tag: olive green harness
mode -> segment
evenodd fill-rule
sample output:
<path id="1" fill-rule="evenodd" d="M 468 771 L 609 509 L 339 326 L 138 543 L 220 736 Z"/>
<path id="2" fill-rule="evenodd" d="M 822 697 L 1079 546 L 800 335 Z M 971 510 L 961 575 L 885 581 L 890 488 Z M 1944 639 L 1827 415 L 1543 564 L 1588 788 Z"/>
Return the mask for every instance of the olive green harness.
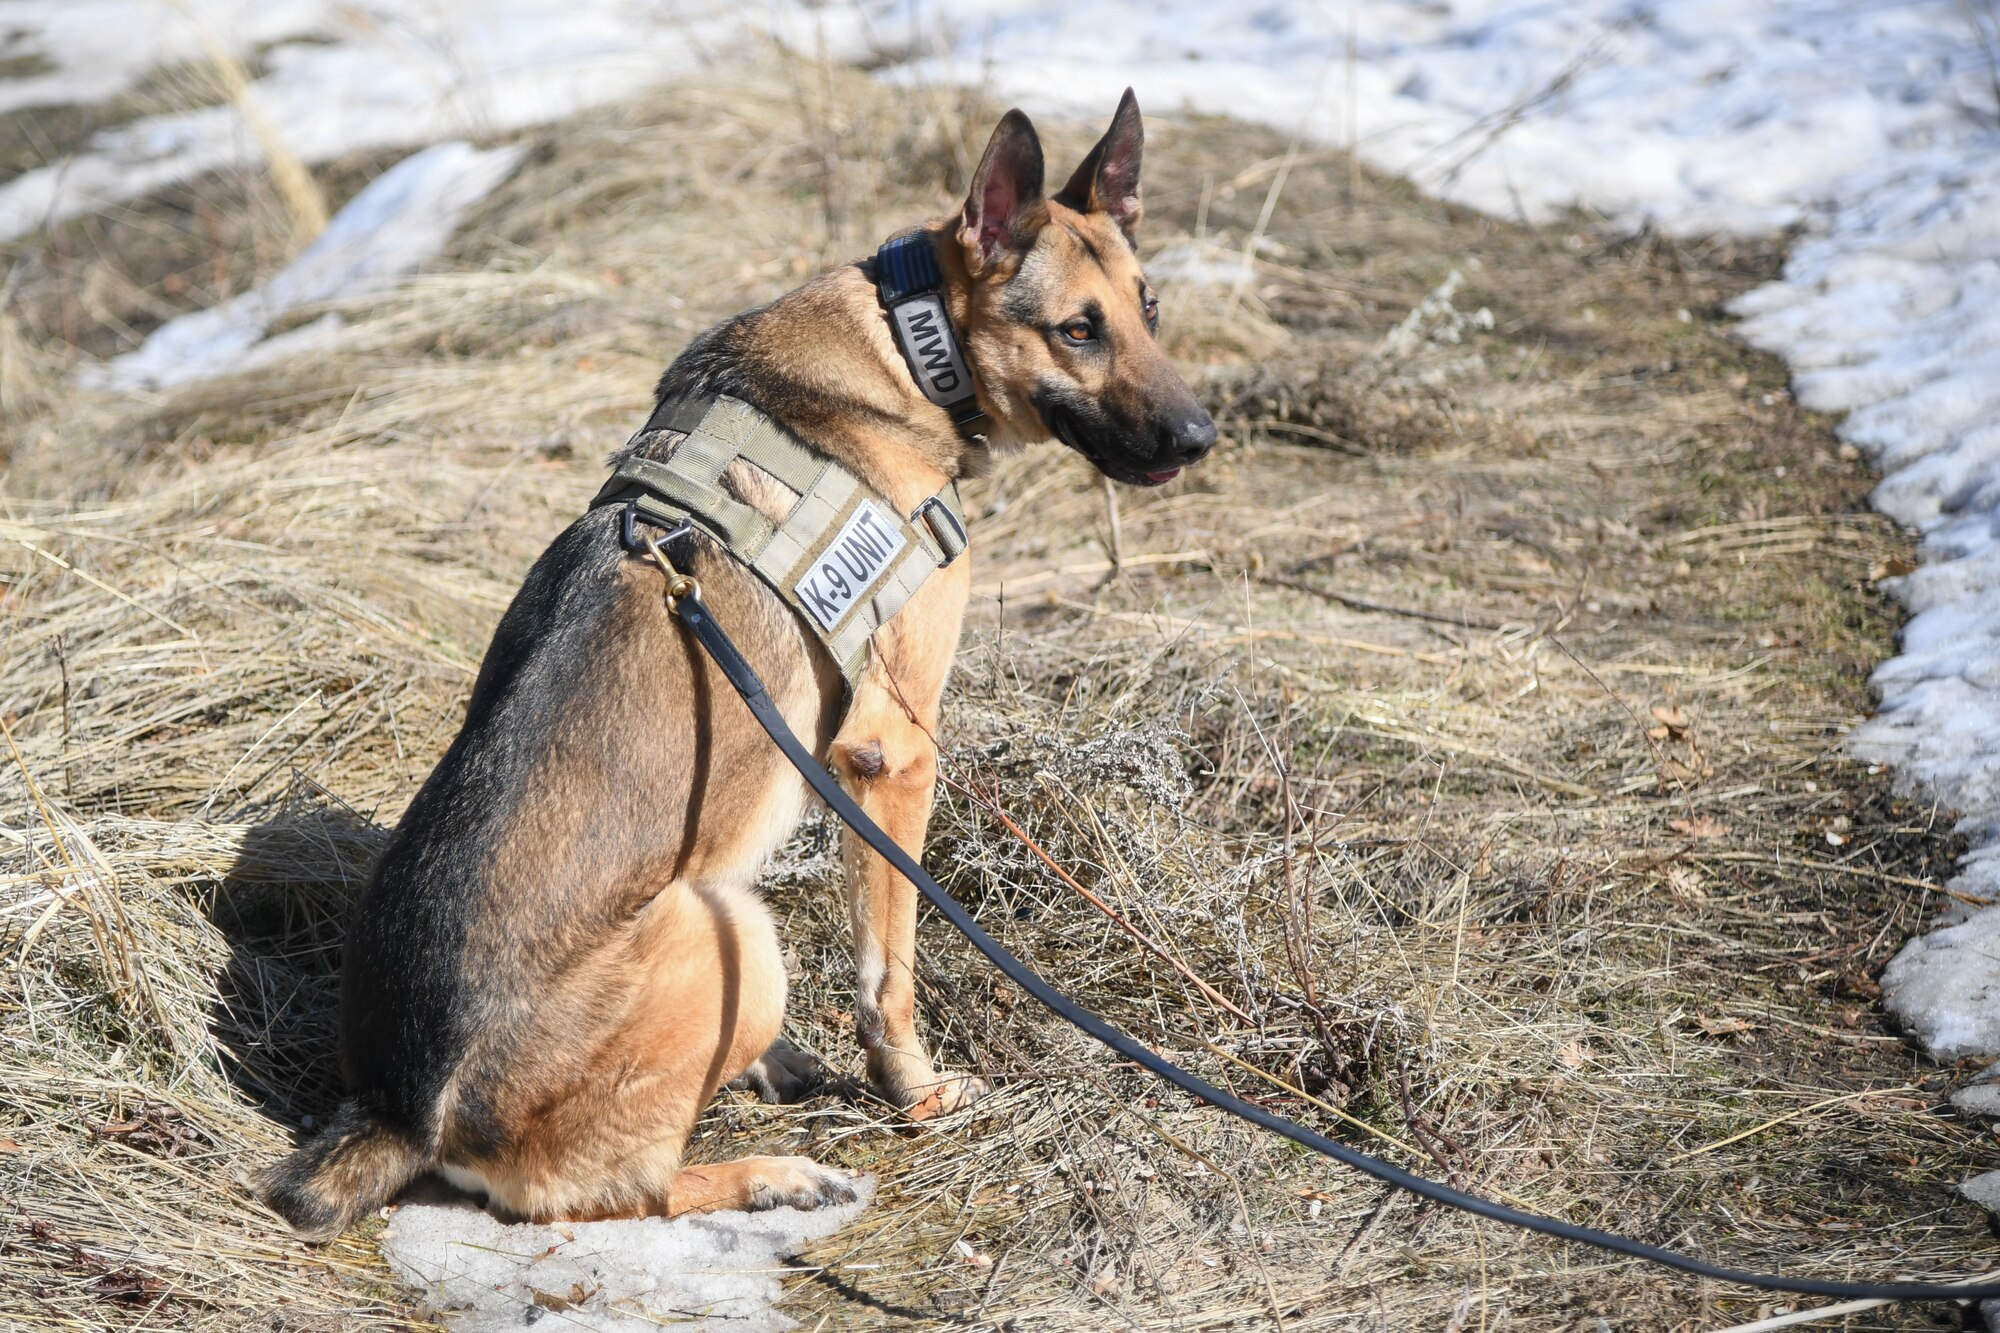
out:
<path id="1" fill-rule="evenodd" d="M 663 460 L 635 456 L 623 461 L 593 501 L 592 508 L 622 502 L 648 524 L 670 529 L 691 525 L 705 531 L 799 611 L 838 665 L 851 688 L 866 666 L 872 634 L 904 606 L 929 575 L 958 558 L 968 548 L 962 508 L 955 484 L 950 483 L 906 515 L 833 459 L 810 448 L 751 405 L 728 396 L 697 396 L 663 402 L 631 443 L 636 448 L 654 444 L 666 431 L 684 434 Z M 737 460 L 751 464 L 798 494 L 798 499 L 779 522 L 722 490 L 721 473 Z"/>

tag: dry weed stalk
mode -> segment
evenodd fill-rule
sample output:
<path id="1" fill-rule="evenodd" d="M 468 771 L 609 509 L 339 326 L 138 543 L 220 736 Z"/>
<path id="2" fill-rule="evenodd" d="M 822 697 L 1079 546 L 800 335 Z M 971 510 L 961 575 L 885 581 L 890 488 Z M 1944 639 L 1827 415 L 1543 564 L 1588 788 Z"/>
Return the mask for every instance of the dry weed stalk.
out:
<path id="1" fill-rule="evenodd" d="M 257 140 L 273 183 L 292 216 L 292 230 L 288 250 L 301 249 L 324 230 L 330 217 L 325 197 L 309 170 L 284 142 L 256 102 L 252 86 L 254 79 L 241 60 L 219 40 L 208 21 L 189 8 L 184 0 L 168 0 L 185 21 L 194 28 L 204 50 L 212 77 Z"/>

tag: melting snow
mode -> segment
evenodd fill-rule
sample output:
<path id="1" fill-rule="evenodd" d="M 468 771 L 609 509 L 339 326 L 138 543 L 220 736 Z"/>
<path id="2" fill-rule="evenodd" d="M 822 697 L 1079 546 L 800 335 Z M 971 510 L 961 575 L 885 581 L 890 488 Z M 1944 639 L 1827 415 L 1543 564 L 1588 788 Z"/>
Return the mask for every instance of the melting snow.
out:
<path id="1" fill-rule="evenodd" d="M 783 1208 L 755 1213 L 723 1212 L 690 1216 L 558 1225 L 504 1224 L 468 1202 L 405 1204 L 395 1210 L 381 1240 L 382 1253 L 402 1280 L 422 1290 L 455 1333 L 506 1333 L 546 1321 L 551 1329 L 644 1333 L 660 1328 L 734 1330 L 738 1333 L 779 1333 L 797 1323 L 773 1308 L 782 1295 L 782 1278 L 794 1269 L 787 1261 L 810 1242 L 840 1230 L 867 1208 L 874 1186 L 866 1176 L 856 1181 L 862 1196 L 852 1203 L 811 1211 Z"/>
<path id="2" fill-rule="evenodd" d="M 1741 300 L 1745 338 L 1786 358 L 1796 370 L 1795 393 L 1807 408 L 1848 412 L 1839 434 L 1870 453 L 1884 474 L 1874 500 L 1882 511 L 1922 532 L 1919 569 L 1889 584 L 1911 612 L 1898 655 L 1873 673 L 1882 706 L 1849 740 L 1852 754 L 1899 765 L 1905 777 L 1957 811 L 1972 848 L 1950 888 L 1969 897 L 2000 901 L 2000 465 L 2000 138 L 1990 133 L 1965 144 L 1911 154 L 1853 182 L 1853 200 L 1835 212 L 1825 235 L 1799 243 L 1780 281 Z M 1882 977 L 1889 1007 L 1941 1059 L 2000 1054 L 2000 908 L 1989 907 L 1907 945 Z"/>
<path id="3" fill-rule="evenodd" d="M 0 115 L 21 108 L 105 101 L 131 89 L 154 70 L 209 58 L 217 49 L 239 59 L 260 46 L 318 30 L 333 8 L 326 0 L 183 0 L 177 5 L 166 0 L 12 0 L 0 16 L 0 59 L 40 63 L 42 70 L 0 82 Z"/>
<path id="4" fill-rule="evenodd" d="M 1152 114 L 1185 107 L 1258 120 L 1322 143 L 1356 143 L 1365 158 L 1441 194 L 1500 216 L 1548 220 L 1574 204 L 1626 220 L 1652 219 L 1678 231 L 1763 232 L 1818 216 L 1823 201 L 1853 198 L 1851 174 L 1926 145 L 1967 141 L 1979 127 L 1966 108 L 1993 109 L 1985 58 L 1956 0 L 1800 3 L 1783 0 L 1460 0 L 1424 5 L 1398 0 L 1268 0 L 1252 8 L 1214 2 L 1168 7 L 1141 0 L 974 0 L 948 8 L 960 34 L 951 55 L 919 64 L 916 73 L 986 84 L 1022 101 L 1100 117 L 1129 82 Z"/>
<path id="5" fill-rule="evenodd" d="M 0 22 L 0 56 L 40 56 L 59 65 L 0 107 L 92 100 L 112 85 L 128 85 L 159 59 L 204 59 L 212 45 L 243 56 L 261 41 L 273 41 L 247 96 L 269 131 L 291 154 L 311 164 L 354 150 L 423 145 L 454 137 L 487 138 L 568 115 L 695 69 L 716 51 L 742 46 L 745 20 L 738 10 L 711 2 L 678 9 L 640 0 L 99 0 L 46 0 L 20 15 L 11 7 Z M 0 184 L 0 239 L 213 170 L 256 165 L 264 151 L 234 105 L 218 105 L 140 119 L 99 133 L 86 151 Z M 130 36 L 133 45 L 104 63 L 104 49 Z"/>
<path id="6" fill-rule="evenodd" d="M 523 150 L 513 146 L 481 151 L 462 141 L 449 141 L 415 153 L 376 178 L 335 215 L 325 230 L 299 257 L 264 285 L 210 308 L 175 318 L 155 330 L 138 350 L 92 369 L 84 378 L 95 387 L 113 390 L 157 389 L 266 364 L 334 331 L 339 316 L 330 314 L 313 323 L 266 340 L 267 330 L 282 316 L 300 306 L 363 295 L 386 288 L 436 254 L 455 231 L 462 214 L 516 168 Z"/>

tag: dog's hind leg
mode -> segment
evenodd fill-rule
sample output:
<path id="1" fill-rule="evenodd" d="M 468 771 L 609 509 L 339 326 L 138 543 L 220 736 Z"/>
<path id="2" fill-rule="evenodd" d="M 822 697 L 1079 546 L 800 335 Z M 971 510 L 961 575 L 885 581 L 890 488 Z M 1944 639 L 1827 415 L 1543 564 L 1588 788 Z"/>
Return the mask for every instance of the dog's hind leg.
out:
<path id="1" fill-rule="evenodd" d="M 587 1039 L 597 1055 L 558 1091 L 535 1099 L 523 1122 L 508 1126 L 509 1147 L 497 1159 L 466 1163 L 484 1179 L 499 1210 L 541 1222 L 594 1220 L 727 1209 L 807 1208 L 854 1198 L 848 1175 L 800 1157 L 752 1157 L 721 1164 L 684 1166 L 681 1155 L 700 1113 L 723 1083 L 742 1074 L 771 1049 L 782 1021 L 787 978 L 770 914 L 747 887 L 675 884 L 650 903 L 629 949 L 602 966 L 624 982 L 616 1025 Z"/>
<path id="2" fill-rule="evenodd" d="M 937 777 L 934 737 L 945 678 L 955 649 L 969 563 L 961 560 L 928 581 L 898 619 L 877 633 L 875 655 L 855 689 L 851 705 L 831 746 L 831 763 L 856 802 L 911 856 L 920 860 Z M 940 1075 L 916 1033 L 914 1021 L 914 962 L 917 889 L 849 831 L 845 834 L 844 855 L 857 966 L 856 1026 L 872 1082 L 892 1102 L 922 1120 L 969 1104 L 987 1091 L 985 1082 L 968 1075 Z"/>

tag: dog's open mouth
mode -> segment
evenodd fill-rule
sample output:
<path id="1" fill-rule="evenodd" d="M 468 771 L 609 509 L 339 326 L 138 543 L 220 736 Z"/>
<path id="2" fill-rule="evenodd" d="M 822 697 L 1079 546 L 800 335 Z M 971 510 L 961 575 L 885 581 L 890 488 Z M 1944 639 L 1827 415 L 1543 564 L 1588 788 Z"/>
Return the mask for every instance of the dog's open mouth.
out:
<path id="1" fill-rule="evenodd" d="M 1080 421 L 1074 413 L 1059 405 L 1049 407 L 1045 414 L 1049 427 L 1058 440 L 1086 458 L 1106 476 L 1126 484 L 1149 487 L 1163 485 L 1177 477 L 1183 469 L 1176 467 L 1159 470 L 1146 470 L 1108 460 L 1085 442 Z"/>

